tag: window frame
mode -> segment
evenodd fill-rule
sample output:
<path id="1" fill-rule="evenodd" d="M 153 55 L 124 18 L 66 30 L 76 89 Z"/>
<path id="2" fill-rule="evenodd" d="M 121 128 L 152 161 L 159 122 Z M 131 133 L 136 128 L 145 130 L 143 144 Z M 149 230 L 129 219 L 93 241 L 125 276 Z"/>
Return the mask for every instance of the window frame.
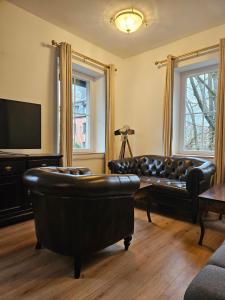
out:
<path id="1" fill-rule="evenodd" d="M 191 76 L 209 72 L 210 71 L 218 71 L 218 64 L 212 64 L 214 65 L 210 65 L 185 71 L 180 74 L 180 104 L 179 123 L 183 125 L 179 127 L 178 138 L 178 144 L 177 142 L 178 148 L 178 154 L 187 155 L 191 155 L 205 157 L 214 157 L 214 155 L 215 151 L 192 150 L 184 150 L 184 134 L 185 120 L 185 116 L 186 86 L 186 79 Z"/>
<path id="2" fill-rule="evenodd" d="M 73 70 L 72 74 L 72 78 L 85 81 L 88 83 L 88 94 L 87 109 L 88 113 L 85 115 L 87 116 L 89 120 L 88 125 L 90 126 L 86 126 L 86 132 L 88 140 L 88 143 L 89 147 L 87 148 L 83 148 L 77 149 L 73 147 L 72 151 L 74 155 L 75 154 L 88 153 L 92 153 L 94 148 L 93 141 L 94 140 L 93 133 L 93 100 L 94 96 L 93 87 L 94 81 L 93 77 L 87 75 L 76 71 L 74 72 Z M 76 97 L 75 91 L 74 93 L 75 97 Z"/>

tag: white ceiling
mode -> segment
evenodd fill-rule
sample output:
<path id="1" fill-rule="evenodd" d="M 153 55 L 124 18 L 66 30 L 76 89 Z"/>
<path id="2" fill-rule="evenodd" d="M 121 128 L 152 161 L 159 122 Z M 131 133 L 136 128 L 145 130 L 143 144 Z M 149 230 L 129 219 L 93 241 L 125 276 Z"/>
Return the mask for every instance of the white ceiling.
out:
<path id="1" fill-rule="evenodd" d="M 64 29 L 89 41 L 123 58 L 128 57 L 165 44 L 172 41 L 209 28 L 225 23 L 225 0 L 132 0 L 34 0 L 7 0 L 10 2 Z M 147 19 L 148 27 L 143 26 L 140 31 L 130 34 L 126 34 L 119 31 L 110 23 L 110 19 L 118 10 L 133 7 L 142 11 Z"/>

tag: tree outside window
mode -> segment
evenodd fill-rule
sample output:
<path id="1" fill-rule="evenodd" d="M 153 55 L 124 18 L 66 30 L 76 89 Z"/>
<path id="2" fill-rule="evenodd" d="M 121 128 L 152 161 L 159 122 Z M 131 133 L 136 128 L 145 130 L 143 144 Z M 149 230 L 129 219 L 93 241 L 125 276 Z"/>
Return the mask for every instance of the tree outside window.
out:
<path id="1" fill-rule="evenodd" d="M 210 69 L 207 71 L 206 69 L 204 72 L 192 74 L 185 77 L 184 88 L 184 96 L 185 100 L 184 115 L 183 144 L 183 151 L 190 151 L 213 152 L 215 147 L 215 128 L 216 106 L 216 99 L 218 80 L 218 69 Z"/>

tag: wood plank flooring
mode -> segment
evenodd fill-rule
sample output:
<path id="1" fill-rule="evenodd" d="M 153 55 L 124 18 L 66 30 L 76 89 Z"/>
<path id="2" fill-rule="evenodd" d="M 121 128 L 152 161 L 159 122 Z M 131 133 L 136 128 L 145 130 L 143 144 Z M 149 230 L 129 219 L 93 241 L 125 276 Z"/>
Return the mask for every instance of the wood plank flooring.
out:
<path id="1" fill-rule="evenodd" d="M 148 223 L 145 212 L 135 209 L 135 233 L 129 251 L 125 252 L 122 241 L 94 255 L 86 261 L 82 271 L 81 279 L 77 280 L 73 279 L 73 258 L 58 255 L 47 250 L 34 250 L 35 240 L 33 220 L 0 229 L 0 299 L 9 300 L 13 299 L 36 300 L 62 300 L 91 300 L 95 299 L 114 300 L 126 299 L 151 300 L 165 299 L 178 300 L 183 299 L 184 292 L 190 281 L 206 262 L 211 254 L 215 251 L 225 238 L 224 234 L 213 231 L 207 230 L 205 235 L 204 246 L 198 246 L 199 226 L 152 213 L 153 224 Z"/>

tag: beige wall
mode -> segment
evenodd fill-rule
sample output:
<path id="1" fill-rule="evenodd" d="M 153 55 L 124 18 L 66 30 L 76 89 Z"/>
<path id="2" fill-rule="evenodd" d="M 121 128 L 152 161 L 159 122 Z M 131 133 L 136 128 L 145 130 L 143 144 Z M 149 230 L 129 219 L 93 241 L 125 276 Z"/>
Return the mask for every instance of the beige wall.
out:
<path id="1" fill-rule="evenodd" d="M 128 124 L 137 131 L 135 136 L 130 137 L 134 154 L 155 153 L 162 153 L 162 141 L 161 137 L 162 127 L 162 107 L 165 71 L 165 67 L 158 69 L 154 64 L 155 60 L 163 59 L 169 54 L 178 55 L 188 51 L 218 43 L 219 39 L 225 36 L 225 25 L 214 28 L 210 30 L 193 35 L 161 47 L 124 60 L 116 56 L 37 17 L 5 1 L 0 1 L 0 97 L 38 103 L 42 104 L 42 153 L 55 151 L 56 137 L 56 106 L 55 49 L 50 46 L 51 40 L 64 41 L 71 43 L 73 48 L 80 52 L 106 63 L 114 63 L 118 69 L 116 76 L 116 101 L 115 124 L 116 129 Z M 93 172 L 100 172 L 103 167 L 103 158 L 99 155 L 92 157 L 75 157 L 75 164 L 92 166 Z M 194 60 L 187 61 L 180 66 L 191 64 L 211 58 L 205 56 Z M 120 144 L 120 137 L 116 137 L 117 157 Z M 216 53 L 211 57 L 217 57 Z"/>
<path id="2" fill-rule="evenodd" d="M 225 25 L 223 25 L 185 38 L 156 49 L 152 50 L 130 58 L 125 60 L 124 71 L 124 90 L 123 92 L 126 97 L 123 102 L 127 107 L 127 112 L 124 114 L 122 123 L 127 123 L 135 129 L 136 133 L 132 140 L 133 141 L 132 146 L 136 155 L 147 154 L 162 154 L 162 127 L 164 83 L 165 75 L 165 66 L 159 69 L 154 64 L 156 60 L 164 59 L 168 54 L 177 55 L 218 43 L 220 38 L 225 37 Z M 177 67 L 181 68 L 188 67 L 188 65 L 203 62 L 209 60 L 218 58 L 218 53 L 213 53 L 215 54 L 200 57 L 196 59 L 192 59 L 184 62 Z"/>
<path id="3" fill-rule="evenodd" d="M 86 167 L 91 169 L 93 173 L 98 174 L 102 173 L 104 169 L 104 154 L 100 153 L 92 154 L 84 153 L 82 154 L 74 155 L 74 161 L 76 166 L 79 167 Z"/>
<path id="4" fill-rule="evenodd" d="M 42 104 L 42 149 L 33 151 L 17 151 L 15 152 L 36 153 L 46 153 L 56 151 L 56 80 L 55 76 L 56 72 L 55 53 L 56 49 L 50 46 L 52 38 L 58 41 L 65 41 L 71 44 L 74 49 L 91 57 L 108 64 L 115 64 L 118 69 L 116 76 L 116 88 L 117 92 L 116 97 L 116 124 L 120 119 L 120 109 L 117 104 L 120 102 L 121 84 L 120 74 L 122 67 L 122 60 L 108 52 L 41 19 L 5 1 L 0 1 L 0 97 Z M 102 165 L 101 159 L 91 162 L 89 157 L 89 162 L 95 170 L 100 170 Z"/>

